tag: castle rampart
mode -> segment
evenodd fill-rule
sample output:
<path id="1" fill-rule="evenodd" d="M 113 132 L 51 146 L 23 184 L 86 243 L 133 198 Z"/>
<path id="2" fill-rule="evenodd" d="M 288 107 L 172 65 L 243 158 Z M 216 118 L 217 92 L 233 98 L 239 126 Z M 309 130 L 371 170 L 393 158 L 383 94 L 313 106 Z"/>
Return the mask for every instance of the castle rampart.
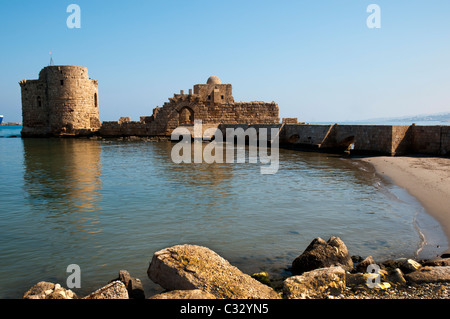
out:
<path id="1" fill-rule="evenodd" d="M 149 137 L 169 137 L 174 129 L 180 126 L 184 126 L 191 130 L 195 120 L 202 121 L 203 129 L 215 127 L 225 136 L 226 128 L 277 128 L 281 146 L 304 149 L 311 149 L 327 151 L 349 151 L 353 153 L 397 155 L 415 153 L 434 155 L 450 155 L 450 126 L 354 125 L 311 125 L 298 122 L 296 118 L 283 119 L 280 124 L 278 105 L 274 102 L 267 103 L 259 101 L 247 102 L 234 102 L 231 84 L 222 84 L 218 76 L 211 76 L 205 84 L 197 84 L 186 93 L 182 90 L 179 94 L 175 94 L 161 107 L 155 107 L 151 116 L 142 116 L 139 121 L 131 121 L 129 117 L 121 117 L 119 121 L 107 121 L 100 124 L 98 102 L 98 82 L 89 78 L 87 68 L 78 66 L 49 66 L 42 69 L 37 80 L 24 80 L 20 82 L 22 94 L 23 136 L 77 136 L 98 134 L 104 137 L 132 136 Z"/>

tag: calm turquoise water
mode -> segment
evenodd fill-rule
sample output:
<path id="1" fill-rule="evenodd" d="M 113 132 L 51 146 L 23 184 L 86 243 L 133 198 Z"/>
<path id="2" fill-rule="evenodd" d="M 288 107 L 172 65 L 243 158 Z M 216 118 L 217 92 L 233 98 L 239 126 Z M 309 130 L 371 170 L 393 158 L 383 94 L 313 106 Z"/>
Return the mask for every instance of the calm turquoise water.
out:
<path id="1" fill-rule="evenodd" d="M 146 272 L 154 251 L 173 245 L 188 243 L 207 246 L 247 273 L 264 270 L 278 277 L 315 237 L 341 236 L 352 254 L 385 258 L 396 256 L 413 256 L 423 243 L 419 230 L 434 235 L 427 237 L 431 247 L 442 240 L 439 226 L 424 213 L 422 207 L 401 189 L 378 178 L 370 168 L 356 161 L 325 154 L 280 150 L 280 169 L 276 175 L 260 175 L 260 164 L 175 164 L 170 160 L 171 142 L 70 139 L 23 139 L 17 138 L 0 138 L 0 197 L 0 298 L 20 298 L 25 291 L 38 281 L 60 282 L 65 287 L 67 277 L 66 266 L 77 263 L 81 269 L 81 289 L 73 289 L 80 295 L 88 294 L 116 277 L 120 269 L 127 269 L 133 276 L 141 279 L 148 295 L 162 290 L 148 279 Z M 1 127 L 0 136 L 19 135 L 20 127 Z M 429 247 L 421 253 L 436 254 Z"/>

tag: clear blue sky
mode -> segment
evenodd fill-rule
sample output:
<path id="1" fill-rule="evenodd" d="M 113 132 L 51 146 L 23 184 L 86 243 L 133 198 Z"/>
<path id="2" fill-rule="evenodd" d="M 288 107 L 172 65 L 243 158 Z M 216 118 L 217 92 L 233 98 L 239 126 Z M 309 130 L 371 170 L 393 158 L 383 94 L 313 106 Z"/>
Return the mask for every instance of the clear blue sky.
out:
<path id="1" fill-rule="evenodd" d="M 297 117 L 302 121 L 343 121 L 382 117 L 444 112 L 450 112 L 450 1 L 378 0 L 252 1 L 248 0 L 162 1 L 39 0 L 1 1 L 0 8 L 1 61 L 0 92 L 0 114 L 5 115 L 5 121 L 21 121 L 20 79 L 36 79 L 40 70 L 49 63 L 51 50 L 55 64 L 87 66 L 91 78 L 99 80 L 100 120 L 116 120 L 121 116 L 131 116 L 132 120 L 138 120 L 140 115 L 150 115 L 154 107 L 161 106 L 169 97 L 198 83 L 205 83 L 209 76 L 215 74 L 225 83 L 232 83 L 235 101 L 276 101 L 280 108 L 280 117 Z M 66 7 L 73 2 L 81 7 L 81 29 L 68 29 Z M 366 7 L 373 2 L 381 7 L 381 29 L 368 29 Z"/>

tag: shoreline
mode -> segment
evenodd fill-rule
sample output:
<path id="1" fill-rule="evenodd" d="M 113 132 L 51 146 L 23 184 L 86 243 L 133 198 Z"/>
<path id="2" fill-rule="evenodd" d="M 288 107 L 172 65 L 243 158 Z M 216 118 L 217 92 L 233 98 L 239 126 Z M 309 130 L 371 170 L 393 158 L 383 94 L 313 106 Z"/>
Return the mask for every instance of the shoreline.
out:
<path id="1" fill-rule="evenodd" d="M 369 157 L 359 157 L 354 159 L 370 164 L 374 167 L 377 174 L 392 181 L 396 185 L 406 190 L 409 194 L 417 199 L 424 208 L 427 214 L 435 219 L 440 225 L 444 234 L 447 238 L 447 247 L 450 247 L 450 158 L 440 157 L 433 157 L 413 155 L 414 156 L 403 156 L 393 157 L 389 156 Z M 448 248 L 441 253 L 450 253 L 450 248 Z"/>

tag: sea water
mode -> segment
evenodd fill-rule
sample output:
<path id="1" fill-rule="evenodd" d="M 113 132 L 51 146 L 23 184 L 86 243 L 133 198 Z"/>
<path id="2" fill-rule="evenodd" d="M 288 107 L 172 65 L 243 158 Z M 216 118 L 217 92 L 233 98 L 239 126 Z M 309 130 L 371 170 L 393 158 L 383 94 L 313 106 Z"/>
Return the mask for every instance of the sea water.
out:
<path id="1" fill-rule="evenodd" d="M 141 280 L 148 296 L 163 290 L 148 278 L 146 272 L 154 252 L 178 244 L 194 244 L 209 247 L 246 273 L 266 271 L 274 278 L 289 275 L 290 264 L 316 236 L 327 240 L 332 236 L 339 236 L 346 244 L 351 255 L 372 256 L 377 260 L 398 257 L 413 257 L 418 253 L 433 256 L 437 253 L 436 244 L 446 244 L 439 225 L 427 215 L 417 201 L 397 186 L 378 177 L 372 168 L 359 161 L 329 154 L 279 149 L 280 167 L 275 175 L 261 175 L 259 163 L 175 164 L 170 158 L 173 142 L 130 141 L 117 139 L 104 140 L 43 138 L 0 138 L 0 298 L 21 298 L 25 291 L 40 280 L 66 285 L 68 264 L 78 264 L 81 270 L 81 288 L 73 290 L 82 297 L 101 287 L 118 276 L 119 270 L 125 269 Z M 20 127 L 1 127 L 0 136 L 20 136 Z"/>

